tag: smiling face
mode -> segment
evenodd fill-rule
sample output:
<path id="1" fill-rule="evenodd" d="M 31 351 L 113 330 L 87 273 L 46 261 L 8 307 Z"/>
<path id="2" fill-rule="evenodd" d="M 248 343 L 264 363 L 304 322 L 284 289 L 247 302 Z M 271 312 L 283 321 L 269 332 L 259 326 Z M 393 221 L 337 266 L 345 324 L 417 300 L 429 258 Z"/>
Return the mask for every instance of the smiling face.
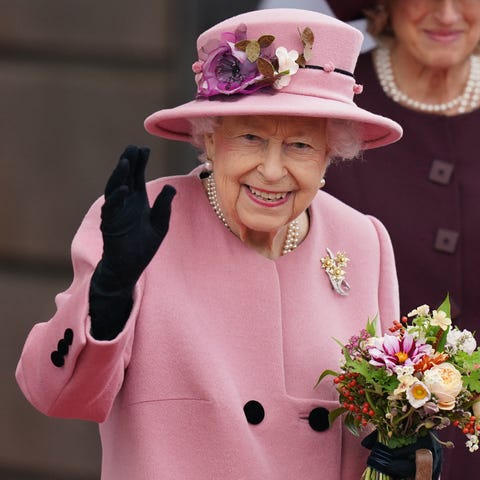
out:
<path id="1" fill-rule="evenodd" d="M 291 117 L 257 116 L 222 117 L 219 126 L 212 135 L 206 135 L 206 150 L 208 158 L 212 161 L 218 197 L 223 212 L 232 231 L 243 240 L 260 233 L 270 237 L 284 231 L 286 226 L 307 209 L 320 187 L 327 166 L 326 123 L 325 119 L 314 119 Z"/>
<path id="2" fill-rule="evenodd" d="M 391 0 L 390 5 L 391 24 L 395 34 L 397 48 L 401 50 L 415 61 L 428 67 L 439 68 L 450 68 L 465 61 L 475 49 L 480 40 L 480 0 Z"/>

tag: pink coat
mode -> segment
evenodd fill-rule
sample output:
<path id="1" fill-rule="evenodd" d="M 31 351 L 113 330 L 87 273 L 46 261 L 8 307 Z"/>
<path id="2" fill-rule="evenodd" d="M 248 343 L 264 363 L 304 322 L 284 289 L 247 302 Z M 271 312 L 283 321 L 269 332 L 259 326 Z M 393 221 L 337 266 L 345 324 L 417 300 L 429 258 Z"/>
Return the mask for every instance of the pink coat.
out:
<path id="1" fill-rule="evenodd" d="M 313 388 L 321 371 L 338 368 L 340 351 L 333 338 L 344 341 L 364 327 L 367 319 L 379 314 L 386 324 L 398 318 L 398 295 L 393 253 L 387 232 L 377 220 L 363 215 L 321 191 L 309 208 L 311 227 L 308 236 L 294 252 L 270 261 L 247 247 L 223 226 L 209 205 L 198 177 L 191 175 L 158 180 L 149 184 L 149 195 L 154 198 L 166 182 L 175 186 L 178 193 L 174 200 L 170 231 L 136 287 L 134 308 L 123 332 L 113 341 L 96 341 L 89 335 L 88 292 L 90 276 L 101 255 L 99 216 L 102 200 L 96 202 L 86 216 L 72 244 L 74 279 L 69 289 L 56 297 L 58 311 L 50 321 L 35 325 L 28 337 L 17 370 L 17 380 L 24 394 L 34 406 L 47 415 L 99 421 L 103 452 L 102 480 L 210 480 L 215 479 L 230 480 L 358 480 L 365 465 L 366 452 L 355 437 L 343 429 L 339 420 L 329 429 L 325 414 L 337 406 L 337 394 L 330 379 Z M 351 261 L 346 270 L 351 292 L 345 298 L 334 291 L 320 262 L 327 249 L 346 252 Z"/>

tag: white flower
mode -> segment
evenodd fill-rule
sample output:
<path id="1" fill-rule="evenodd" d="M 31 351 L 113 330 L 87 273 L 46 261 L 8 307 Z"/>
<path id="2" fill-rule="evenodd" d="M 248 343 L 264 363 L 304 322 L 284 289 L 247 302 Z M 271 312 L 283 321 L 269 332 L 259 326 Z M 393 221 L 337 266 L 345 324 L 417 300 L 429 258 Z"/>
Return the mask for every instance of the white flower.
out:
<path id="1" fill-rule="evenodd" d="M 429 306 L 425 304 L 424 304 L 411 311 L 412 312 L 408 313 L 408 317 L 419 316 L 425 317 L 426 316 L 429 314 Z"/>
<path id="2" fill-rule="evenodd" d="M 413 365 L 397 365 L 395 368 L 395 373 L 397 374 L 397 378 L 401 379 L 400 378 L 401 376 L 408 375 L 412 376 L 415 370 Z"/>
<path id="3" fill-rule="evenodd" d="M 417 378 L 410 374 L 406 373 L 407 374 L 398 375 L 397 373 L 397 377 L 399 381 L 400 382 L 398 387 L 394 390 L 393 394 L 394 396 L 398 396 L 403 393 L 407 391 L 410 387 L 418 381 Z"/>
<path id="4" fill-rule="evenodd" d="M 280 89 L 286 86 L 290 83 L 291 76 L 297 73 L 299 66 L 296 62 L 299 55 L 297 51 L 293 50 L 289 51 L 284 47 L 278 47 L 276 50 L 276 54 L 278 61 L 279 66 L 277 71 L 281 74 L 273 84 L 274 88 Z"/>
<path id="5" fill-rule="evenodd" d="M 478 436 L 469 434 L 467 434 L 468 441 L 466 441 L 466 445 L 470 452 L 472 452 L 472 453 L 479 449 L 479 441 Z"/>
<path id="6" fill-rule="evenodd" d="M 474 352 L 477 346 L 476 340 L 471 332 L 467 330 L 460 331 L 459 329 L 455 328 L 450 330 L 447 335 L 446 348 L 449 353 L 455 354 L 460 350 L 470 354 Z"/>
<path id="7" fill-rule="evenodd" d="M 431 398 L 431 394 L 429 390 L 426 385 L 422 382 L 416 381 L 407 389 L 406 394 L 408 400 L 411 406 L 415 408 L 419 408 L 426 404 Z"/>
<path id="8" fill-rule="evenodd" d="M 440 310 L 441 311 L 434 310 L 432 313 L 432 318 L 430 322 L 432 326 L 439 326 L 442 330 L 446 330 L 451 324 L 451 319 L 447 316 L 445 312 Z"/>

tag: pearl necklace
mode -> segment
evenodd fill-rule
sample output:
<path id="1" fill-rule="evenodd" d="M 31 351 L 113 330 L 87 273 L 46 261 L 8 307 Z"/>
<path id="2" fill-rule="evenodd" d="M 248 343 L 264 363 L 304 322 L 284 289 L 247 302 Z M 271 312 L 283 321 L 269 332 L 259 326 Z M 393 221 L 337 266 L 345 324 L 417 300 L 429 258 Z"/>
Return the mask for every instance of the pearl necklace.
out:
<path id="1" fill-rule="evenodd" d="M 432 113 L 440 113 L 452 110 L 456 113 L 464 113 L 477 107 L 480 100 L 480 57 L 472 55 L 470 57 L 470 73 L 464 90 L 461 95 L 447 102 L 438 104 L 428 104 L 413 99 L 407 96 L 404 92 L 400 91 L 395 82 L 391 62 L 390 49 L 383 47 L 378 47 L 374 53 L 374 64 L 384 93 L 398 103 L 403 104 L 416 110 Z"/>
<path id="2" fill-rule="evenodd" d="M 207 194 L 209 202 L 217 216 L 228 230 L 231 230 L 221 209 L 218 199 L 214 177 L 212 172 L 207 179 Z M 298 245 L 300 236 L 300 228 L 298 220 L 296 219 L 289 223 L 285 240 L 282 251 L 282 255 L 284 255 L 295 250 Z"/>

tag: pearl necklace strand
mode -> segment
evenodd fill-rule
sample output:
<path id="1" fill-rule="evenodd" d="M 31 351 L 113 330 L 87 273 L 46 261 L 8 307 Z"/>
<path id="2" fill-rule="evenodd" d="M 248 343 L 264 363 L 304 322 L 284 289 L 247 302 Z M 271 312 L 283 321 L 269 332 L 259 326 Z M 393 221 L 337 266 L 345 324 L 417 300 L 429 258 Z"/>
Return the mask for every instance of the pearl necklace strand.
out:
<path id="1" fill-rule="evenodd" d="M 476 108 L 480 100 L 480 57 L 472 55 L 470 57 L 470 73 L 464 90 L 461 95 L 447 102 L 438 104 L 428 104 L 413 99 L 407 96 L 404 92 L 400 91 L 395 82 L 391 62 L 390 49 L 383 47 L 378 47 L 373 56 L 380 83 L 385 94 L 394 100 L 395 102 L 403 104 L 416 110 L 432 113 L 441 113 L 452 110 L 456 113 L 464 113 L 472 110 Z"/>
<path id="2" fill-rule="evenodd" d="M 217 216 L 228 230 L 231 230 L 221 209 L 218 199 L 214 177 L 212 172 L 207 179 L 207 194 L 209 202 Z M 294 219 L 288 226 L 287 232 L 282 252 L 282 256 L 296 249 L 298 245 L 300 236 L 300 228 L 298 220 Z"/>

